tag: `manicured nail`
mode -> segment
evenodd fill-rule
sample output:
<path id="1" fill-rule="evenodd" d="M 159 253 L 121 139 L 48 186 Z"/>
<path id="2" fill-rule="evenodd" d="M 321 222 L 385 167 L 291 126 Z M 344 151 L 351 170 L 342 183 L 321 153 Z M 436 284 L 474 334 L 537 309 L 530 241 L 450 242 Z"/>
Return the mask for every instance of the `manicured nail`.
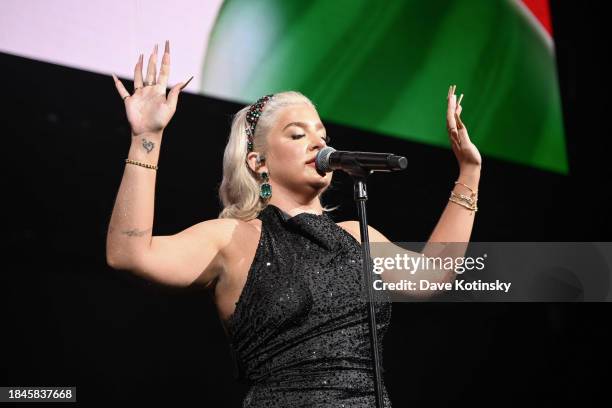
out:
<path id="1" fill-rule="evenodd" d="M 457 103 L 458 104 L 460 104 L 463 97 L 463 94 L 461 94 L 459 99 Z"/>
<path id="2" fill-rule="evenodd" d="M 463 124 L 458 114 L 456 113 L 455 112 L 455 116 L 458 128 L 461 129 L 463 128 Z"/>
<path id="3" fill-rule="evenodd" d="M 165 45 L 165 53 L 170 53 L 170 51 L 169 40 L 166 40 Z"/>
<path id="4" fill-rule="evenodd" d="M 193 76 L 180 88 L 181 90 L 185 88 L 188 84 L 194 77 Z"/>

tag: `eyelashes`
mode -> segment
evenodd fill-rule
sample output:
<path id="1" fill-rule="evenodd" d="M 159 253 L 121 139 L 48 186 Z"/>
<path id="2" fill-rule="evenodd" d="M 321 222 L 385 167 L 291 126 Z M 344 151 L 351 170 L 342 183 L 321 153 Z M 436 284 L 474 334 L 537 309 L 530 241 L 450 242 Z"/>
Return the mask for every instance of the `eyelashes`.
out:
<path id="1" fill-rule="evenodd" d="M 291 136 L 293 140 L 297 140 L 305 136 L 305 134 L 296 134 L 298 135 L 293 135 Z M 329 144 L 331 139 L 329 136 L 324 136 L 326 137 L 322 138 L 326 143 L 327 144 Z"/>

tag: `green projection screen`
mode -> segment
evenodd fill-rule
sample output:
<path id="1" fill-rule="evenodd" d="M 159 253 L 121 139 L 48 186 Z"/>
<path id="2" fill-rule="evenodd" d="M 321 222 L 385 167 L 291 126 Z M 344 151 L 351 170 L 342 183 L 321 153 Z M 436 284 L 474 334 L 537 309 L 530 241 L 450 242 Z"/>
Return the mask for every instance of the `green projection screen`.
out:
<path id="1" fill-rule="evenodd" d="M 563 174 L 568 171 L 559 88 L 551 33 L 529 6 L 538 1 L 500 0 L 442 0 L 430 1 L 410 0 L 383 2 L 360 0 L 317 0 L 305 2 L 298 0 L 227 0 L 222 5 L 211 32 L 203 66 L 201 93 L 250 104 L 264 94 L 295 89 L 310 97 L 317 106 L 322 119 L 372 132 L 374 137 L 390 136 L 450 149 L 445 127 L 446 97 L 449 85 L 457 84 L 457 95 L 464 93 L 462 118 L 468 127 L 472 140 L 484 155 Z"/>

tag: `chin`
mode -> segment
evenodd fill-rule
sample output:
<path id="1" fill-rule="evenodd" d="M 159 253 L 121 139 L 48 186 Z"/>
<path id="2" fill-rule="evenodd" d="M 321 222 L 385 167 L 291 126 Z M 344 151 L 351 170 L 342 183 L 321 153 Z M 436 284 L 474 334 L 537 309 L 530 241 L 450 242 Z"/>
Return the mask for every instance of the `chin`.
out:
<path id="1" fill-rule="evenodd" d="M 313 188 L 317 190 L 322 190 L 328 187 L 329 186 L 331 181 L 331 177 L 329 177 L 325 176 L 325 177 L 322 176 L 317 179 L 311 180 L 310 179 L 308 184 Z"/>

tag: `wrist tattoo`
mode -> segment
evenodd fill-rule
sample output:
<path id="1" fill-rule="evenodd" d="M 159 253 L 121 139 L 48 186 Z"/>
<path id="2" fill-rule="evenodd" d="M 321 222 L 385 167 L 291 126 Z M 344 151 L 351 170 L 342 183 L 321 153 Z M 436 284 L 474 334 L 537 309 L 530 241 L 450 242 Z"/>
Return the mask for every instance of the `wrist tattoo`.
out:
<path id="1" fill-rule="evenodd" d="M 143 138 L 142 140 L 142 144 L 145 149 L 147 152 L 147 154 L 151 152 L 153 149 L 155 145 L 154 143 Z"/>

